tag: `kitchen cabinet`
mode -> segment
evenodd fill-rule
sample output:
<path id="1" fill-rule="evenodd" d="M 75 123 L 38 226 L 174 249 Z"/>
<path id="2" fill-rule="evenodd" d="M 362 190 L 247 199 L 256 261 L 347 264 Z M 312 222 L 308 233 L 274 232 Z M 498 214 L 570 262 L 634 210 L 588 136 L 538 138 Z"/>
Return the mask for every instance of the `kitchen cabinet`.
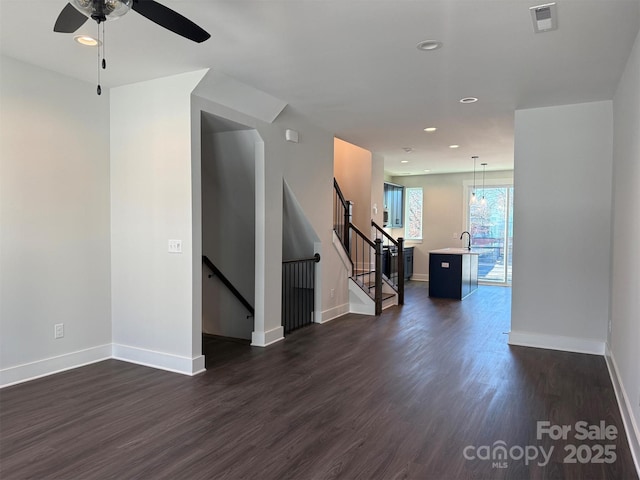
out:
<path id="1" fill-rule="evenodd" d="M 383 247 L 383 273 L 387 278 L 392 279 L 397 273 L 397 255 L 395 247 Z"/>
<path id="2" fill-rule="evenodd" d="M 397 274 L 397 249 L 394 247 L 385 247 L 383 250 L 383 272 L 389 279 L 394 278 Z M 414 247 L 405 247 L 403 250 L 404 261 L 403 259 L 404 271 L 404 279 L 409 281 L 413 273 L 413 269 Z"/>
<path id="3" fill-rule="evenodd" d="M 404 261 L 404 279 L 409 281 L 413 274 L 414 254 L 414 247 L 406 247 L 403 249 Z"/>
<path id="4" fill-rule="evenodd" d="M 385 182 L 384 185 L 384 219 L 383 226 L 390 228 L 399 228 L 403 227 L 404 209 L 404 186 Z"/>

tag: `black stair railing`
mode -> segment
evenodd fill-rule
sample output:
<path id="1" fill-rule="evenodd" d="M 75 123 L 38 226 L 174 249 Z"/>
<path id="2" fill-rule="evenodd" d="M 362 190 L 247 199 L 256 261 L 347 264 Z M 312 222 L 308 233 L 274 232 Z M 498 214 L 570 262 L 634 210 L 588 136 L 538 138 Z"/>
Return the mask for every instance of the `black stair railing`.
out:
<path id="1" fill-rule="evenodd" d="M 352 278 L 375 302 L 375 314 L 379 315 L 382 311 L 382 241 L 379 239 L 372 241 L 366 236 L 356 227 L 352 223 L 348 226 L 353 234 L 351 240 Z"/>
<path id="2" fill-rule="evenodd" d="M 243 305 L 250 313 L 249 317 L 253 317 L 255 313 L 254 308 L 234 286 L 228 279 L 213 263 L 208 257 L 203 255 L 202 258 L 203 263 L 207 266 L 212 273 L 207 276 L 210 278 L 215 274 L 220 280 Z"/>
<path id="3" fill-rule="evenodd" d="M 371 223 L 375 238 L 380 239 L 382 243 L 383 259 L 383 264 L 382 271 L 388 281 L 398 294 L 398 302 L 401 306 L 404 302 L 404 239 L 401 237 L 396 240 L 391 236 L 372 220 Z"/>
<path id="4" fill-rule="evenodd" d="M 375 311 L 377 316 L 382 310 L 383 294 L 382 290 L 383 278 L 383 273 L 387 267 L 385 261 L 392 251 L 395 259 L 393 270 L 396 273 L 388 275 L 387 281 L 398 294 L 398 304 L 403 304 L 404 298 L 403 250 L 402 239 L 396 241 L 372 221 L 372 225 L 385 234 L 366 235 L 351 223 L 352 213 L 352 202 L 346 200 L 335 177 L 334 179 L 334 210 L 333 214 L 334 230 L 344 247 L 352 266 L 352 273 L 351 277 L 375 302 Z M 370 240 L 370 236 L 376 237 L 374 241 Z"/>
<path id="5" fill-rule="evenodd" d="M 282 324 L 285 334 L 313 323 L 313 318 L 315 294 L 315 266 L 320 260 L 320 255 L 316 253 L 314 257 L 287 261 L 282 261 Z"/>
<path id="6" fill-rule="evenodd" d="M 349 227 L 351 221 L 351 201 L 346 200 L 335 178 L 334 179 L 334 191 L 333 208 L 334 230 L 347 252 L 350 252 Z"/>

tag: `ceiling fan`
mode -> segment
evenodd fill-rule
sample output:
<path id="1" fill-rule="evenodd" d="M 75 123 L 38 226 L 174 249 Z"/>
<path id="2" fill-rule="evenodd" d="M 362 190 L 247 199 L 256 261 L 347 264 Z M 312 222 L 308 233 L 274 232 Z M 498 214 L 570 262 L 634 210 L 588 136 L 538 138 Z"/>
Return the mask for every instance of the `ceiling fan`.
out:
<path id="1" fill-rule="evenodd" d="M 54 32 L 65 33 L 73 33 L 79 28 L 91 17 L 99 26 L 102 24 L 104 37 L 104 22 L 114 20 L 124 15 L 131 9 L 155 23 L 175 33 L 195 42 L 200 43 L 210 38 L 210 34 L 190 20 L 169 8 L 153 0 L 71 0 L 63 9 L 59 15 L 54 26 Z M 102 58 L 102 68 L 106 69 L 106 61 Z M 102 94 L 98 77 L 98 95 Z M 97 34 L 100 36 L 100 27 Z"/>

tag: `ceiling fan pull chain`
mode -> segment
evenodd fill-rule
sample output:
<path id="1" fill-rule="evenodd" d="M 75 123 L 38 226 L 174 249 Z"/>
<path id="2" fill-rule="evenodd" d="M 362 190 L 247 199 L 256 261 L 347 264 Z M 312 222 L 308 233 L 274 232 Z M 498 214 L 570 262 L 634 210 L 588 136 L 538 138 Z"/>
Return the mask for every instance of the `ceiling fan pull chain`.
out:
<path id="1" fill-rule="evenodd" d="M 106 46 L 105 45 L 106 41 L 105 32 L 105 22 L 102 22 L 102 68 L 106 70 L 106 65 L 105 50 Z"/>
<path id="2" fill-rule="evenodd" d="M 101 54 L 101 50 L 100 45 L 98 45 L 97 52 L 98 56 L 97 83 L 97 95 L 101 95 L 102 91 L 100 83 L 100 74 Z M 100 22 L 98 22 L 98 41 L 100 44 Z"/>

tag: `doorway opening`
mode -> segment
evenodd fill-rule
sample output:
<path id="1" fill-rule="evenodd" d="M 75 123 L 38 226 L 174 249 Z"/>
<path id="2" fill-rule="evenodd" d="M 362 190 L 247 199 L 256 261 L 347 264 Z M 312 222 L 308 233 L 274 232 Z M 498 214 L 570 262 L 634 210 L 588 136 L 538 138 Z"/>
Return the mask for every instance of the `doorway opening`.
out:
<path id="1" fill-rule="evenodd" d="M 223 363 L 227 359 L 249 352 L 255 317 L 255 293 L 256 179 L 256 144 L 262 141 L 255 129 L 202 111 L 201 116 L 201 213 L 202 235 L 202 347 L 206 368 Z"/>

